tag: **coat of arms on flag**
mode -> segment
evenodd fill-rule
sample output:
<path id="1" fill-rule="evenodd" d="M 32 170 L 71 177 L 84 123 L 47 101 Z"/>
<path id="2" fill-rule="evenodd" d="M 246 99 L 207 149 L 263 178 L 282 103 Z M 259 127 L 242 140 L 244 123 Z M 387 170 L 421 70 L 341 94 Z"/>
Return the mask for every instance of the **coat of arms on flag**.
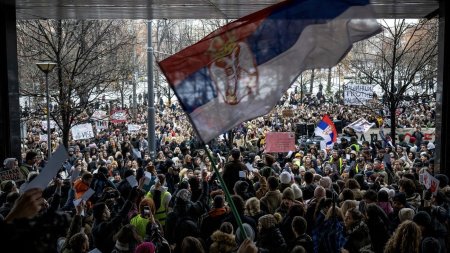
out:
<path id="1" fill-rule="evenodd" d="M 324 139 L 326 146 L 331 146 L 336 142 L 337 138 L 337 131 L 335 127 L 333 122 L 331 120 L 328 115 L 324 115 L 322 120 L 320 121 L 315 130 L 314 134 L 323 138 L 325 138 Z"/>
<path id="2" fill-rule="evenodd" d="M 167 81 L 175 93 L 202 141 L 207 142 L 244 121 L 267 114 L 276 104 L 284 93 L 304 70 L 318 68 L 328 68 L 337 64 L 351 48 L 353 43 L 370 37 L 380 32 L 381 28 L 374 16 L 369 0 L 287 0 L 274 5 L 234 21 L 213 32 L 198 42 L 159 62 L 159 66 L 166 77 Z"/>

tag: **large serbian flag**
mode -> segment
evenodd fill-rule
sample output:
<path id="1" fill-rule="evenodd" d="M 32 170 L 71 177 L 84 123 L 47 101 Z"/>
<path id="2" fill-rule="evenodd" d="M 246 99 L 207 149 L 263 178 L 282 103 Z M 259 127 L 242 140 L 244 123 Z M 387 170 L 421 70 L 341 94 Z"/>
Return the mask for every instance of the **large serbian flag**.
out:
<path id="1" fill-rule="evenodd" d="M 318 124 L 315 130 L 315 135 L 323 137 L 325 146 L 333 146 L 333 145 L 337 140 L 337 131 L 335 126 L 333 122 L 329 117 L 328 115 L 324 115 L 322 119 Z"/>
<path id="2" fill-rule="evenodd" d="M 375 19 L 368 0 L 288 0 L 249 15 L 223 26 L 195 44 L 158 63 L 160 67 L 177 96 L 184 110 L 189 116 L 201 139 L 207 142 L 242 122 L 268 113 L 300 74 L 306 69 L 327 68 L 336 65 L 352 47 L 352 43 L 365 39 L 379 32 L 381 28 Z"/>

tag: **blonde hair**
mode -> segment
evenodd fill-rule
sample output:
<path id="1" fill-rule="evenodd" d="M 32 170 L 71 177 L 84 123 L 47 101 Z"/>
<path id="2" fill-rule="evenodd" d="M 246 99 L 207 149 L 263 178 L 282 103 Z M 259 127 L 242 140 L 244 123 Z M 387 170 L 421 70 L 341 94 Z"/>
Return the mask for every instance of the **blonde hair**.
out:
<path id="1" fill-rule="evenodd" d="M 346 200 L 342 203 L 341 208 L 341 214 L 342 214 L 346 215 L 345 214 L 349 209 L 357 207 L 357 201 L 353 200 Z"/>
<path id="2" fill-rule="evenodd" d="M 422 234 L 419 226 L 412 221 L 407 220 L 400 224 L 388 241 L 385 246 L 384 253 L 417 253 L 420 251 L 420 245 Z"/>
<path id="3" fill-rule="evenodd" d="M 245 204 L 245 214 L 249 216 L 253 216 L 259 213 L 260 211 L 260 201 L 259 199 L 255 197 L 252 197 L 248 199 Z"/>

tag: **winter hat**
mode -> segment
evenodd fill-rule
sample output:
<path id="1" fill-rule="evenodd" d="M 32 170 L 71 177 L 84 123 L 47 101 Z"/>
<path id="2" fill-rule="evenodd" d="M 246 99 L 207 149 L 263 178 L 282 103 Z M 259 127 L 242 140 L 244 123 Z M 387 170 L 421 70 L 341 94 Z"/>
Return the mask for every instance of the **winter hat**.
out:
<path id="1" fill-rule="evenodd" d="M 398 193 L 397 192 L 393 199 L 393 201 L 395 201 L 399 202 L 405 206 L 407 206 L 407 202 L 405 193 L 401 192 Z"/>
<path id="2" fill-rule="evenodd" d="M 294 198 L 297 200 L 303 197 L 303 195 L 302 191 L 298 185 L 297 184 L 293 184 L 292 186 L 291 184 L 291 187 L 294 193 Z"/>
<path id="3" fill-rule="evenodd" d="M 285 188 L 285 190 L 284 190 L 282 195 L 282 199 L 287 199 L 293 201 L 295 200 L 295 196 L 293 191 L 292 189 L 288 187 L 289 188 Z"/>
<path id="4" fill-rule="evenodd" d="M 410 208 L 403 208 L 399 211 L 398 215 L 401 223 L 405 221 L 406 220 L 411 220 L 412 222 L 415 212 L 414 214 L 414 210 Z"/>
<path id="5" fill-rule="evenodd" d="M 261 226 L 262 229 L 268 229 L 276 226 L 277 224 L 276 218 L 271 214 L 268 214 L 261 217 L 260 217 L 258 221 Z"/>
<path id="6" fill-rule="evenodd" d="M 154 253 L 155 251 L 155 245 L 151 242 L 144 242 L 135 248 L 135 253 Z"/>
<path id="7" fill-rule="evenodd" d="M 395 195 L 395 190 L 393 189 L 391 189 L 384 187 L 380 189 L 379 192 L 383 191 L 387 192 L 390 198 L 393 198 Z"/>
<path id="8" fill-rule="evenodd" d="M 426 212 L 425 211 L 421 211 L 414 215 L 413 220 L 416 224 L 424 227 L 428 227 L 431 223 L 431 219 L 430 215 Z"/>
<path id="9" fill-rule="evenodd" d="M 281 173 L 280 176 L 280 182 L 283 184 L 290 184 L 291 182 L 291 180 L 292 178 L 290 173 L 286 171 L 285 171 Z"/>
<path id="10" fill-rule="evenodd" d="M 242 225 L 247 236 L 251 241 L 254 241 L 255 237 L 255 233 L 253 229 L 249 224 L 245 223 L 242 224 Z M 239 245 L 246 239 L 242 233 L 240 227 L 238 227 L 236 231 L 236 235 L 235 238 L 238 245 Z"/>
<path id="11" fill-rule="evenodd" d="M 178 199 L 183 201 L 185 202 L 189 202 L 191 197 L 191 192 L 190 194 L 189 190 L 185 189 L 182 189 L 178 191 L 177 196 Z"/>
<path id="12" fill-rule="evenodd" d="M 427 149 L 430 150 L 431 150 L 435 149 L 435 145 L 431 142 L 430 141 L 427 145 Z"/>
<path id="13" fill-rule="evenodd" d="M 332 184 L 332 181 L 330 177 L 326 176 L 327 177 L 323 177 L 319 180 L 319 184 L 326 189 L 330 189 Z"/>

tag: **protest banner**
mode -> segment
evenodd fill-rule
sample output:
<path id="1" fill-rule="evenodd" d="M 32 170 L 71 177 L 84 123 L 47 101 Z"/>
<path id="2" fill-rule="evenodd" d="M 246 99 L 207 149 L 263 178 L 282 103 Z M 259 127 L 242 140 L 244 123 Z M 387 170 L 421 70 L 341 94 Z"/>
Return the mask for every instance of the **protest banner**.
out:
<path id="1" fill-rule="evenodd" d="M 426 171 L 422 174 L 422 184 L 426 187 L 424 188 L 429 189 L 432 194 L 435 195 L 437 194 L 439 186 L 439 180 L 434 177 Z"/>
<path id="2" fill-rule="evenodd" d="M 367 120 L 363 118 L 359 118 L 359 119 L 354 122 L 353 122 L 347 126 L 355 130 L 355 132 L 360 133 L 364 133 L 368 131 L 369 129 L 375 125 L 375 123 L 371 123 L 367 121 Z"/>
<path id="3" fill-rule="evenodd" d="M 108 129 L 108 121 L 100 120 L 99 120 L 95 122 L 95 126 L 97 130 L 103 130 Z"/>
<path id="4" fill-rule="evenodd" d="M 120 123 L 126 122 L 127 120 L 127 110 L 122 110 L 118 109 L 120 110 L 113 110 L 111 113 L 110 117 L 110 121 L 115 124 Z"/>
<path id="5" fill-rule="evenodd" d="M 348 84 L 344 85 L 344 104 L 347 105 L 364 105 L 370 100 L 373 98 L 373 89 L 374 85 L 368 84 Z"/>
<path id="6" fill-rule="evenodd" d="M 99 110 L 97 110 L 92 114 L 91 119 L 96 120 L 108 120 L 107 117 L 107 112 L 105 111 Z"/>
<path id="7" fill-rule="evenodd" d="M 134 133 L 138 132 L 141 128 L 141 126 L 136 124 L 129 124 L 128 127 L 128 132 L 130 133 Z"/>
<path id="8" fill-rule="evenodd" d="M 24 181 L 25 179 L 19 168 L 12 168 L 14 169 L 5 170 L 0 172 L 0 181 L 3 182 L 8 180 L 12 180 L 16 182 Z"/>
<path id="9" fill-rule="evenodd" d="M 291 132 L 270 132 L 266 134 L 266 143 L 265 152 L 268 153 L 280 153 L 292 151 L 296 150 L 295 145 L 295 133 Z"/>
<path id="10" fill-rule="evenodd" d="M 41 128 L 45 131 L 47 131 L 47 121 L 41 121 Z M 50 127 L 51 129 L 55 129 L 55 128 L 57 125 L 55 121 L 54 120 L 50 120 Z"/>
<path id="11" fill-rule="evenodd" d="M 76 125 L 71 128 L 72 136 L 73 140 L 87 139 L 92 138 L 94 137 L 94 133 L 93 131 L 92 124 L 88 123 L 84 123 L 86 124 L 82 124 Z"/>
<path id="12" fill-rule="evenodd" d="M 378 128 L 371 128 L 366 132 L 362 134 L 361 133 L 357 133 L 358 139 L 360 140 L 364 139 L 371 142 L 372 138 L 376 140 L 381 140 L 381 137 L 379 133 L 380 129 Z M 413 134 L 415 130 L 415 128 L 397 128 L 396 130 L 396 134 L 395 139 L 397 144 L 399 141 L 399 135 L 404 135 L 405 137 L 405 142 L 408 143 Z M 435 140 L 435 128 L 425 128 L 427 129 L 422 129 L 422 133 L 424 134 L 423 141 L 427 141 L 434 142 Z M 390 134 L 390 128 L 384 128 L 384 133 L 386 134 Z"/>
<path id="13" fill-rule="evenodd" d="M 27 191 L 29 189 L 34 188 L 45 189 L 61 168 L 64 161 L 68 159 L 68 155 L 67 151 L 63 145 L 59 145 L 55 152 L 52 155 L 50 159 L 46 165 L 39 174 L 39 175 L 30 182 L 24 186 L 23 191 Z"/>

